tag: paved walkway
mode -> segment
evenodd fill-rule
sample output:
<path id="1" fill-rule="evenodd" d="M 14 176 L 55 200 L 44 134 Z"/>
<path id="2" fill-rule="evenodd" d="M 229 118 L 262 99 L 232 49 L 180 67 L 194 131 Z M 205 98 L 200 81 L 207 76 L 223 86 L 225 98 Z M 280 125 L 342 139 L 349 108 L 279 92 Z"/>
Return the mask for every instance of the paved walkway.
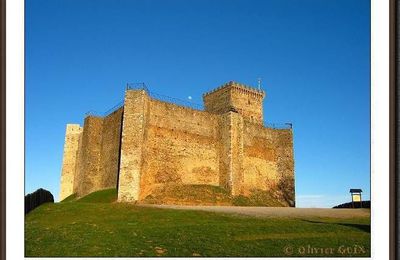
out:
<path id="1" fill-rule="evenodd" d="M 319 208 L 297 208 L 275 207 L 250 207 L 228 206 L 192 206 L 170 205 L 162 205 L 142 204 L 141 206 L 161 208 L 175 209 L 186 210 L 198 210 L 216 212 L 235 214 L 252 216 L 261 217 L 299 217 L 297 218 L 306 217 L 324 217 L 341 218 L 364 217 L 370 217 L 370 209 L 341 209 Z"/>

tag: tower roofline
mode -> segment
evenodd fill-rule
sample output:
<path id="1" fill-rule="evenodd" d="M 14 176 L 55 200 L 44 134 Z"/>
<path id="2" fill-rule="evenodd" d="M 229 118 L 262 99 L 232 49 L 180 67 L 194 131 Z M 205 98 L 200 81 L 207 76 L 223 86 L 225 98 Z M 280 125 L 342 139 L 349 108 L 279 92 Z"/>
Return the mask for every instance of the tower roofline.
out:
<path id="1" fill-rule="evenodd" d="M 251 94 L 255 94 L 261 96 L 261 97 L 265 97 L 265 91 L 251 86 L 239 83 L 232 81 L 230 81 L 210 91 L 203 94 L 203 97 L 205 97 L 211 94 L 215 93 L 219 91 L 224 90 L 229 88 L 238 89 L 250 92 Z"/>

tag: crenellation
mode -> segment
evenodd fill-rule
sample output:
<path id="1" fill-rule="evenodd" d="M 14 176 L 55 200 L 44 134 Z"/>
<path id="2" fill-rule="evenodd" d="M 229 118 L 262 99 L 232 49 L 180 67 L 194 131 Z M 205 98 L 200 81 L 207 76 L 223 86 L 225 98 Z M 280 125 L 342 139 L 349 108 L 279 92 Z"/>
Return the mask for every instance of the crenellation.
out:
<path id="1" fill-rule="evenodd" d="M 229 111 L 233 110 L 237 111 L 245 118 L 263 125 L 263 118 L 262 103 L 265 96 L 265 92 L 251 87 L 233 82 L 229 82 L 229 83 L 222 86 L 213 91 L 209 92 L 203 96 L 206 111 L 212 113 L 219 114 L 223 114 Z"/>

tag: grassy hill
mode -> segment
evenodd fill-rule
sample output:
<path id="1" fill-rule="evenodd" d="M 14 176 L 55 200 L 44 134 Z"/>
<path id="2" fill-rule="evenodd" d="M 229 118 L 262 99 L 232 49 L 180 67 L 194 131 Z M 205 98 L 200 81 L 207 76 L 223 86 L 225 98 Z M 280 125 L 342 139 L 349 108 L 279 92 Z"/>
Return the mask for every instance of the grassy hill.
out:
<path id="1" fill-rule="evenodd" d="M 232 197 L 226 189 L 217 186 L 209 185 L 172 185 L 164 186 L 158 189 L 153 190 L 152 194 L 146 197 L 143 202 L 150 204 L 161 204 L 184 205 L 221 205 L 250 206 L 256 206 L 279 207 L 286 206 L 276 198 L 269 192 L 258 190 L 254 191 L 249 197 L 239 196 Z"/>
<path id="2" fill-rule="evenodd" d="M 332 207 L 335 208 L 366 208 L 370 209 L 371 207 L 371 201 L 367 200 L 369 201 L 355 202 L 354 203 L 350 202 L 345 203 Z"/>
<path id="3" fill-rule="evenodd" d="M 84 197 L 77 200 L 77 202 L 92 203 L 108 203 L 115 202 L 117 199 L 117 190 L 115 189 L 107 189 L 105 190 L 97 191 L 90 194 Z"/>
<path id="4" fill-rule="evenodd" d="M 264 218 L 246 217 L 209 212 L 151 208 L 125 203 L 112 203 L 116 198 L 116 190 L 106 190 L 93 193 L 81 199 L 72 198 L 62 203 L 44 204 L 26 215 L 25 224 L 25 256 L 217 256 L 358 256 L 370 256 L 370 218 L 337 219 L 331 218 Z"/>
<path id="5" fill-rule="evenodd" d="M 169 185 L 154 190 L 151 195 L 147 196 L 142 202 L 148 204 L 161 204 L 184 205 L 224 205 L 247 206 L 256 206 L 279 207 L 285 206 L 270 193 L 263 191 L 255 191 L 248 197 L 241 196 L 232 197 L 226 189 L 212 185 Z M 117 189 L 108 189 L 105 190 L 94 192 L 82 198 L 78 199 L 74 193 L 60 202 L 69 202 L 73 201 L 84 202 L 100 202 L 107 203 L 117 201 Z"/>

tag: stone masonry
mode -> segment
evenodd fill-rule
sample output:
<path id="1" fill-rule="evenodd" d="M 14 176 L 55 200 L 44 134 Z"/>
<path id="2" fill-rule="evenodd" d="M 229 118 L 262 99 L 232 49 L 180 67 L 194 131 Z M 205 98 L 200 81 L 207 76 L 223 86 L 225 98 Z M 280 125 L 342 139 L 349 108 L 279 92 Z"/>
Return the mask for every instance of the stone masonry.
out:
<path id="1" fill-rule="evenodd" d="M 270 199 L 276 200 L 283 206 L 295 206 L 294 179 L 293 134 L 291 127 L 281 129 L 265 127 L 262 106 L 265 95 L 264 91 L 231 81 L 203 95 L 205 110 L 199 110 L 155 99 L 144 89 L 126 89 L 124 105 L 105 117 L 86 116 L 83 128 L 75 124 L 68 124 L 65 139 L 60 195 L 61 200 L 72 194 L 82 197 L 92 192 L 109 188 L 118 188 L 118 202 L 140 202 L 171 185 L 206 185 L 220 187 L 227 191 L 232 197 L 241 196 L 248 197 L 259 192 L 268 192 L 273 195 Z"/>
<path id="2" fill-rule="evenodd" d="M 73 188 L 74 184 L 75 170 L 77 159 L 77 153 L 79 144 L 79 140 L 82 132 L 82 127 L 76 124 L 68 124 L 66 130 L 64 145 L 64 149 L 63 160 L 61 181 L 60 198 L 64 198 L 74 193 Z"/>

